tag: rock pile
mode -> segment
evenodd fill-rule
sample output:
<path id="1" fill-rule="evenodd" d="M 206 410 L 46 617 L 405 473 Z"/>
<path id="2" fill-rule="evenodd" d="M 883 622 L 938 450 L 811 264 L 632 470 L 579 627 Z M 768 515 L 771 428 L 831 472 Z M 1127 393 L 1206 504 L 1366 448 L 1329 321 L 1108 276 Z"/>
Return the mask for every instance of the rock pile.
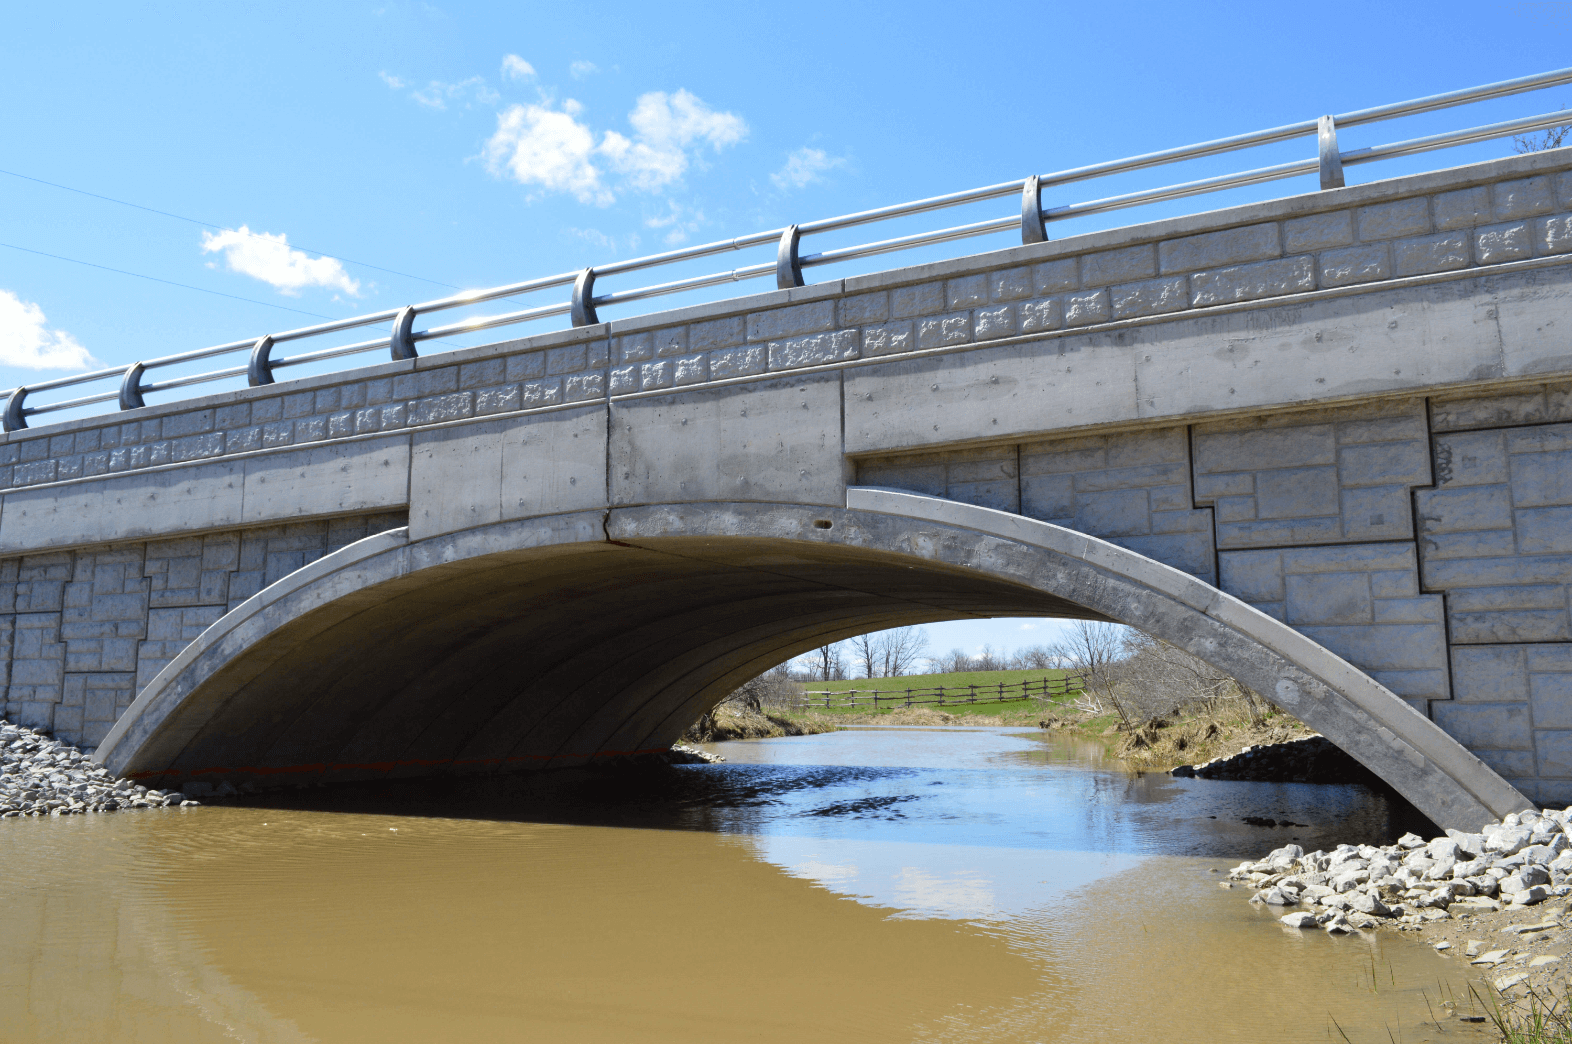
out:
<path id="1" fill-rule="evenodd" d="M 1411 833 L 1386 847 L 1339 845 L 1334 851 L 1305 853 L 1297 844 L 1276 849 L 1259 862 L 1243 862 L 1230 873 L 1231 880 L 1248 882 L 1255 890 L 1250 901 L 1286 908 L 1301 907 L 1280 918 L 1293 928 L 1320 927 L 1335 934 L 1387 923 L 1414 924 L 1447 919 L 1465 910 L 1480 912 L 1523 908 L 1572 893 L 1572 806 L 1567 810 L 1514 813 L 1474 834 L 1449 829 L 1446 836 L 1427 841 Z"/>
<path id="2" fill-rule="evenodd" d="M 694 746 L 679 741 L 671 746 L 670 751 L 663 756 L 669 765 L 685 765 L 723 763 L 726 759 L 720 755 L 711 753 Z"/>
<path id="3" fill-rule="evenodd" d="M 11 818 L 22 816 L 60 815 L 121 809 L 197 804 L 178 792 L 159 792 L 113 776 L 74 747 L 25 728 L 0 721 L 0 816 Z"/>
<path id="4" fill-rule="evenodd" d="M 1169 771 L 1175 777 L 1245 781 L 1380 784 L 1374 774 L 1324 737 L 1317 735 L 1286 742 L 1245 747 L 1237 754 L 1194 765 L 1182 765 Z"/>

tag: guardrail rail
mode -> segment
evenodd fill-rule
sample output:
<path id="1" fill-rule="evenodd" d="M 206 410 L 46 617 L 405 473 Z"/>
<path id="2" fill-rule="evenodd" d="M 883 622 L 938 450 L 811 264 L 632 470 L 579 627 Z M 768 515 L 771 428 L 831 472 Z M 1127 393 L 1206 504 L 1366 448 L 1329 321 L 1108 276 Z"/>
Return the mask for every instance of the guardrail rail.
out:
<path id="1" fill-rule="evenodd" d="M 1348 151 L 1338 149 L 1338 130 L 1572 83 L 1572 67 L 1214 140 L 844 215 L 456 295 L 4 390 L 3 429 L 8 432 L 26 429 L 30 417 L 113 401 L 121 411 L 143 407 L 147 395 L 245 376 L 250 387 L 272 384 L 279 369 L 383 350 L 395 360 L 415 358 L 422 341 L 563 315 L 576 327 L 599 323 L 598 308 L 774 275 L 776 288 L 804 286 L 806 269 L 1019 228 L 1022 244 L 1045 243 L 1052 222 L 1317 173 L 1321 190 L 1343 187 L 1345 167 L 1572 125 L 1572 112 L 1563 110 Z M 1315 157 L 1081 202 L 1043 207 L 1043 191 L 1098 178 L 1312 136 L 1318 145 Z M 1018 196 L 1020 210 L 998 218 L 813 253 L 802 253 L 803 237 L 979 202 Z M 774 245 L 774 260 L 635 288 L 597 292 L 608 278 L 700 258 Z M 568 300 L 416 330 L 415 321 L 443 311 L 561 287 L 571 287 Z M 279 345 L 389 323 L 387 335 L 292 355 L 274 356 Z M 153 370 L 245 352 L 245 363 L 164 380 L 146 380 Z M 28 404 L 38 393 L 112 381 L 113 387 L 70 398 Z"/>

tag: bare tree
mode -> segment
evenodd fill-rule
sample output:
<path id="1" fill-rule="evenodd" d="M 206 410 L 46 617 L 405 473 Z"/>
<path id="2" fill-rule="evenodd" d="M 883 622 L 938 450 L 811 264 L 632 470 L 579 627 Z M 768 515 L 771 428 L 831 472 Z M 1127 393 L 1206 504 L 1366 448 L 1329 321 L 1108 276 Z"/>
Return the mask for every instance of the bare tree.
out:
<path id="1" fill-rule="evenodd" d="M 882 662 L 882 637 L 875 632 L 854 637 L 846 643 L 850 646 L 852 658 L 862 667 L 863 677 L 870 678 L 878 677 Z"/>
<path id="2" fill-rule="evenodd" d="M 930 672 L 939 674 L 967 672 L 974 669 L 971 658 L 961 648 L 954 648 L 948 653 L 930 659 Z"/>
<path id="3" fill-rule="evenodd" d="M 1061 666 L 1083 678 L 1083 707 L 1101 715 L 1110 704 L 1128 729 L 1132 724 L 1116 690 L 1117 683 L 1114 668 L 1128 655 L 1124 648 L 1125 628 L 1112 624 L 1079 620 L 1050 648 Z"/>
<path id="4" fill-rule="evenodd" d="M 1019 649 L 1012 660 L 1012 665 L 1015 669 L 1028 670 L 1045 670 L 1054 668 L 1059 666 L 1059 661 L 1050 647 L 1043 645 L 1036 645 Z"/>
<path id="5" fill-rule="evenodd" d="M 1572 133 L 1572 123 L 1549 128 L 1539 135 L 1521 135 L 1513 137 L 1514 150 L 1519 154 L 1525 154 L 1549 150 L 1561 147 L 1566 143 L 1568 135 Z M 1563 104 L 1560 109 L 1566 109 Z"/>
<path id="6" fill-rule="evenodd" d="M 972 671 L 994 671 L 1006 669 L 1008 662 L 989 644 L 985 644 L 976 656 L 972 658 Z"/>
<path id="7" fill-rule="evenodd" d="M 807 655 L 810 665 L 810 674 L 813 679 L 823 681 L 844 680 L 846 672 L 843 651 L 841 643 L 832 643 L 820 647 Z"/>
<path id="8" fill-rule="evenodd" d="M 928 634 L 922 627 L 907 626 L 884 632 L 882 649 L 884 677 L 898 677 L 911 673 L 928 646 Z"/>

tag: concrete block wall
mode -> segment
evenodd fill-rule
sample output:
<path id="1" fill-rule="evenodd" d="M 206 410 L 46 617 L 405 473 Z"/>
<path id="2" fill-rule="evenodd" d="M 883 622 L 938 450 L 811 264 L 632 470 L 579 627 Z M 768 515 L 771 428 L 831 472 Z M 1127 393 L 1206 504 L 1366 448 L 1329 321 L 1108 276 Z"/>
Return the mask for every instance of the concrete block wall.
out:
<path id="1" fill-rule="evenodd" d="M 407 524 L 405 513 L 382 513 L 211 533 L 198 536 L 47 553 L 0 559 L 0 682 L 4 682 L 4 718 L 29 726 L 51 730 L 58 738 L 90 748 L 96 746 L 145 685 L 189 642 L 228 610 L 271 583 L 329 552 L 370 535 Z"/>
<path id="2" fill-rule="evenodd" d="M 1435 708 L 1435 720 L 1510 780 L 1532 780 L 1542 801 L 1572 800 L 1572 497 L 1572 384 L 1551 383 L 1510 393 L 1435 398 L 1431 406 L 1436 487 L 1416 494 L 1423 576 L 1427 589 L 1445 592 L 1455 699 Z"/>
<path id="3" fill-rule="evenodd" d="M 939 461 L 1016 461 L 1020 513 L 1111 540 L 1202 577 L 1294 627 L 1361 668 L 1428 715 L 1531 797 L 1548 804 L 1572 802 L 1572 382 L 1546 384 L 1504 393 L 1456 394 L 1101 435 L 1039 440 L 1003 448 L 872 457 L 859 464 L 858 482 L 912 489 L 1009 510 L 1008 467 L 1001 467 L 986 500 L 963 482 L 943 481 Z"/>

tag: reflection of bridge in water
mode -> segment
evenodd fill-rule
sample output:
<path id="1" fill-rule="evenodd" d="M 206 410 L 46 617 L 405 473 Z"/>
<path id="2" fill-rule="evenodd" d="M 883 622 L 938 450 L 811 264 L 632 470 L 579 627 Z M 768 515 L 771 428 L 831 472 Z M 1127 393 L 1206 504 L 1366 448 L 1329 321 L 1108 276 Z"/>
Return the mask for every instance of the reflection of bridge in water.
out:
<path id="1" fill-rule="evenodd" d="M 1033 615 L 1118 620 L 1170 641 L 1265 693 L 1369 765 L 1442 825 L 1468 826 L 1526 804 L 1572 802 L 1572 514 L 1572 353 L 1558 331 L 1572 281 L 1572 156 L 1554 151 L 1045 242 L 1036 178 L 962 197 L 1026 192 L 1021 247 L 802 287 L 801 269 L 858 252 L 798 255 L 800 227 L 779 233 L 778 291 L 603 324 L 594 309 L 649 293 L 594 295 L 594 273 L 575 278 L 572 330 L 419 358 L 411 309 L 391 314 L 394 362 L 273 385 L 275 336 L 251 345 L 251 389 L 145 407 L 142 366 L 120 375 L 124 413 L 36 429 L 38 388 L 12 395 L 0 535 L 10 612 L 8 715 L 92 746 L 112 769 L 179 785 L 302 781 L 553 764 L 662 747 L 740 681 L 798 652 L 869 630 L 952 618 Z M 1324 185 L 1340 185 L 1334 127 L 1321 120 L 1322 158 L 1269 171 L 1321 170 Z"/>

